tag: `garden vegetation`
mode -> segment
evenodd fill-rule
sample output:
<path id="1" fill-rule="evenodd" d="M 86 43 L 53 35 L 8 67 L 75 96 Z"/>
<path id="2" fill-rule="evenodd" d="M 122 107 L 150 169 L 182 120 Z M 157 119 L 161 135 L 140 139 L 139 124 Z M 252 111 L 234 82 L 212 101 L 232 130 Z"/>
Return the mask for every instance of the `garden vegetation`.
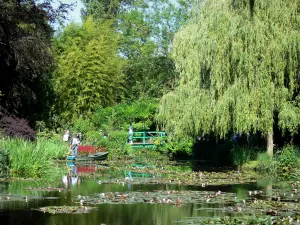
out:
<path id="1" fill-rule="evenodd" d="M 219 148 L 215 154 L 222 161 L 228 160 L 240 169 L 250 161 L 255 161 L 255 169 L 261 171 L 271 171 L 283 177 L 291 178 L 297 174 L 299 165 L 298 154 L 300 119 L 300 55 L 299 4 L 297 0 L 242 0 L 238 1 L 226 0 L 186 1 L 174 0 L 114 0 L 108 1 L 100 0 L 82 1 L 85 7 L 82 11 L 80 23 L 65 23 L 66 15 L 73 5 L 62 4 L 54 9 L 49 1 L 0 0 L 0 68 L 1 72 L 0 95 L 0 148 L 1 176 L 5 174 L 22 177 L 41 177 L 51 173 L 51 162 L 56 159 L 63 159 L 68 153 L 68 145 L 60 141 L 64 130 L 70 129 L 72 133 L 82 132 L 84 144 L 108 149 L 110 160 L 138 154 L 127 143 L 129 125 L 133 125 L 134 131 L 161 130 L 167 132 L 167 137 L 157 151 L 165 155 L 187 155 L 194 159 L 198 151 L 203 151 L 203 143 L 218 143 Z M 225 145 L 228 151 L 219 150 Z M 106 138 L 100 136 L 100 129 Z"/>

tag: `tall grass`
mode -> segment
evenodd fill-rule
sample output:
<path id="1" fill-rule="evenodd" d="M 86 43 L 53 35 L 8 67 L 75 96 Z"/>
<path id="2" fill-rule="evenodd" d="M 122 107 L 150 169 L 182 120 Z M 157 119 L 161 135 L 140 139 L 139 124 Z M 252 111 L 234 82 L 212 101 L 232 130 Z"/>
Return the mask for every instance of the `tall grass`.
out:
<path id="1" fill-rule="evenodd" d="M 60 136 L 55 136 L 50 139 L 48 138 L 42 138 L 38 137 L 36 147 L 39 148 L 44 149 L 45 153 L 49 158 L 54 159 L 60 159 L 65 158 L 68 151 L 68 147 L 67 144 L 62 141 Z"/>
<path id="2" fill-rule="evenodd" d="M 276 176 L 277 175 L 278 163 L 275 157 L 272 157 L 267 154 L 267 152 L 262 152 L 258 154 L 257 159 L 258 163 L 257 166 L 257 170 L 261 172 L 266 172 L 270 175 L 272 176 Z"/>
<path id="3" fill-rule="evenodd" d="M 243 146 L 241 147 L 239 146 L 232 148 L 231 152 L 233 163 L 236 167 L 237 165 L 239 169 L 240 169 L 242 165 L 246 163 L 255 158 L 255 150 L 252 148 L 248 146 Z"/>
<path id="4" fill-rule="evenodd" d="M 63 156 L 67 151 L 67 147 L 62 143 L 51 140 L 44 139 L 40 139 L 36 142 L 32 142 L 21 139 L 1 138 L 0 141 L 0 147 L 8 152 L 11 164 L 10 165 L 10 175 L 17 177 L 28 177 L 39 178 L 53 174 L 52 163 L 52 159 Z"/>

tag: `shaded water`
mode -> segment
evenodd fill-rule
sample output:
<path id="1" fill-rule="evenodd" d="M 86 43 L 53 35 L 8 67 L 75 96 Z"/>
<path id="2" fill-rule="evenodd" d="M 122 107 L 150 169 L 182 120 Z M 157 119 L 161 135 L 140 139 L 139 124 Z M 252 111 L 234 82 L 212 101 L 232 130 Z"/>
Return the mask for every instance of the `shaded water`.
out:
<path id="1" fill-rule="evenodd" d="M 22 182 L 4 183 L 0 184 L 1 195 L 6 194 L 28 196 L 28 200 L 20 201 L 16 201 L 0 200 L 0 224 L 27 225 L 69 225 L 73 224 L 90 225 L 99 225 L 103 224 L 110 225 L 119 225 L 123 224 L 130 225 L 135 225 L 139 224 L 148 225 L 160 225 L 177 224 L 176 221 L 184 220 L 189 217 L 197 217 L 201 216 L 206 217 L 220 216 L 229 215 L 223 212 L 204 209 L 213 208 L 224 207 L 224 204 L 183 204 L 179 206 L 164 204 L 151 204 L 147 203 L 131 204 L 107 204 L 95 205 L 96 209 L 89 213 L 81 214 L 54 214 L 45 213 L 35 210 L 40 207 L 51 206 L 78 206 L 79 204 L 73 201 L 78 195 L 85 196 L 97 193 L 110 192 L 122 192 L 141 191 L 143 192 L 157 190 L 186 190 L 215 191 L 219 190 L 223 191 L 236 193 L 239 198 L 243 198 L 247 196 L 247 192 L 256 188 L 254 184 L 219 186 L 209 186 L 204 188 L 197 186 L 185 186 L 152 184 L 140 184 L 136 185 L 130 184 L 99 184 L 95 179 L 91 179 L 87 177 L 81 177 L 80 182 L 64 184 L 61 177 L 55 182 L 50 184 L 53 187 L 67 188 L 65 191 L 30 191 L 25 189 L 29 187 L 39 187 L 39 185 L 33 184 L 29 182 Z M 46 185 L 39 184 L 43 189 Z M 47 196 L 52 198 L 45 199 Z M 196 210 L 201 208 L 205 210 Z"/>

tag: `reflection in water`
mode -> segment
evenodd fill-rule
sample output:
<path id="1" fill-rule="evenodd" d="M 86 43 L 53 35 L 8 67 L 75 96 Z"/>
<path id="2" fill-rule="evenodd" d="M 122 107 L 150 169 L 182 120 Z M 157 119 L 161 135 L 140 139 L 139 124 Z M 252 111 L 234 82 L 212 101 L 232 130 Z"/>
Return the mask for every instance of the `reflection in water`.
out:
<path id="1" fill-rule="evenodd" d="M 56 214 L 54 215 L 33 210 L 40 207 L 51 206 L 78 206 L 80 203 L 75 200 L 78 195 L 83 196 L 97 194 L 105 192 L 151 191 L 158 190 L 176 190 L 223 191 L 236 193 L 238 198 L 246 198 L 248 190 L 255 190 L 254 184 L 246 185 L 210 186 L 204 188 L 196 186 L 183 186 L 155 184 L 140 185 L 128 184 L 123 185 L 119 184 L 100 184 L 82 175 L 85 173 L 93 173 L 98 169 L 92 165 L 80 165 L 70 164 L 67 171 L 64 176 L 59 178 L 55 183 L 51 183 L 51 187 L 64 187 L 65 191 L 60 192 L 56 191 L 50 192 L 25 190 L 29 187 L 46 187 L 50 184 L 43 184 L 23 183 L 19 182 L 0 185 L 2 193 L 10 192 L 13 194 L 28 196 L 28 202 L 22 201 L 11 202 L 7 201 L 0 201 L 0 225 L 4 224 L 23 225 L 71 225 L 75 224 L 86 225 L 99 225 L 103 224 L 108 225 L 163 225 L 174 224 L 175 221 L 181 221 L 191 217 L 205 217 L 222 216 L 229 215 L 221 211 L 214 211 L 213 208 L 225 207 L 225 204 L 184 204 L 180 206 L 161 204 L 102 204 L 95 207 L 98 209 L 86 214 Z M 39 196 L 40 198 L 31 200 L 31 196 Z M 45 197 L 59 197 L 57 198 L 45 199 Z"/>
<path id="2" fill-rule="evenodd" d="M 76 165 L 72 162 L 68 162 L 67 164 L 71 169 L 68 174 L 63 176 L 62 179 L 62 181 L 64 185 L 66 188 L 71 185 L 73 186 L 74 185 L 80 185 L 81 180 L 80 179 L 78 175 L 77 169 L 77 165 Z"/>

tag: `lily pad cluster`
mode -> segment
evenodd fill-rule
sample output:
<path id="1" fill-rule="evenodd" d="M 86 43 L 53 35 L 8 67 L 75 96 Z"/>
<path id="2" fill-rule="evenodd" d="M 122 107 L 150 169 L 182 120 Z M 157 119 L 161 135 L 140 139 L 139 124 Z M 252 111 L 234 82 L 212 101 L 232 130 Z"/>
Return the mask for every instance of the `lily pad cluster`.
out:
<path id="1" fill-rule="evenodd" d="M 197 204 L 206 203 L 221 203 L 232 204 L 235 202 L 236 196 L 234 193 L 223 193 L 220 191 L 215 192 L 201 191 L 183 191 L 171 190 L 169 191 L 163 191 L 141 192 L 112 192 L 95 194 L 90 196 L 78 196 L 74 200 L 75 202 L 83 204 L 133 204 L 140 203 L 163 204 L 168 204 L 179 205 L 187 203 L 193 203 Z"/>
<path id="2" fill-rule="evenodd" d="M 233 171 L 229 172 L 216 173 L 212 172 L 213 173 L 205 172 L 192 172 L 186 173 L 178 172 L 174 171 L 169 173 L 161 171 L 160 172 L 156 170 L 150 169 L 143 170 L 139 169 L 136 169 L 135 172 L 152 174 L 151 178 L 147 178 L 141 179 L 137 178 L 127 179 L 129 178 L 122 179 L 118 178 L 98 181 L 99 183 L 108 184 L 124 183 L 141 184 L 168 184 L 185 185 L 183 186 L 191 185 L 204 187 L 210 185 L 222 185 L 235 184 L 252 183 L 257 182 L 255 178 L 249 175 Z"/>
<path id="3" fill-rule="evenodd" d="M 190 218 L 186 220 L 178 221 L 177 225 L 178 224 L 200 225 L 215 224 L 238 225 L 236 224 L 243 225 L 257 225 L 286 224 L 298 224 L 300 223 L 299 218 L 298 216 L 288 216 L 284 217 L 274 216 L 258 216 L 254 215 L 250 216 L 246 215 L 243 215 L 239 217 L 232 217 L 228 216 L 222 217 L 209 218 L 205 217 Z"/>
<path id="4" fill-rule="evenodd" d="M 26 196 L 13 194 L 7 193 L 9 194 L 0 194 L 0 202 L 4 202 L 19 201 L 23 201 L 27 202 L 31 200 L 35 200 L 50 199 L 56 199 L 59 197 L 50 197 L 34 196 Z"/>
<path id="5" fill-rule="evenodd" d="M 253 190 L 248 192 L 248 199 L 239 200 L 234 204 L 227 206 L 219 208 L 199 208 L 196 210 L 215 211 L 213 212 L 219 211 L 231 215 L 230 217 L 216 218 L 190 218 L 183 221 L 179 221 L 189 224 L 300 224 L 300 195 L 297 189 L 290 189 L 286 190 L 280 189 L 269 189 L 262 191 Z"/>
<path id="6" fill-rule="evenodd" d="M 81 206 L 51 206 L 47 207 L 42 207 L 36 210 L 43 212 L 46 213 L 46 212 L 52 214 L 77 214 L 88 213 L 96 208 L 93 207 Z"/>
<path id="7" fill-rule="evenodd" d="M 65 191 L 65 188 L 60 188 L 50 187 L 47 187 L 43 188 L 25 188 L 25 190 L 32 191 L 48 191 L 46 192 L 59 191 L 57 192 Z"/>

